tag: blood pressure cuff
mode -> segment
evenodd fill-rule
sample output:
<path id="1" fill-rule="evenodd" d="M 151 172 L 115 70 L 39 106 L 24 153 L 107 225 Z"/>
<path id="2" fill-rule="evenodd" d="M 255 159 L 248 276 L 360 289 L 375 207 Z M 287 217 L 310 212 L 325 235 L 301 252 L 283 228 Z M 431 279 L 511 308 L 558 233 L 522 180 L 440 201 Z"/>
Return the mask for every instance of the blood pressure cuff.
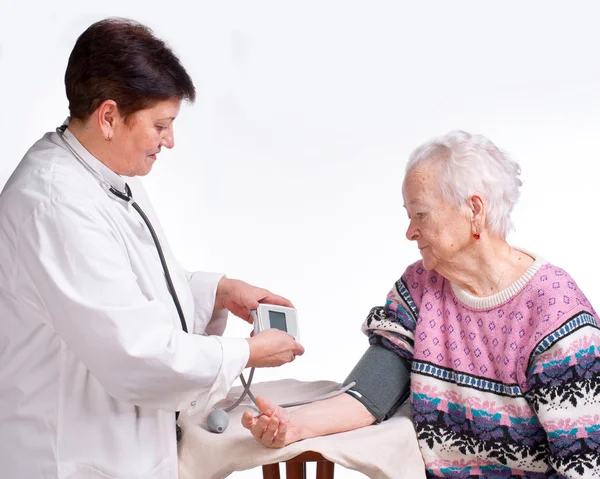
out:
<path id="1" fill-rule="evenodd" d="M 364 354 L 344 382 L 343 387 L 355 380 L 356 384 L 346 392 L 365 406 L 369 412 L 375 416 L 377 424 L 391 417 L 410 394 L 410 374 L 411 366 L 409 361 L 378 345 L 371 345 Z"/>

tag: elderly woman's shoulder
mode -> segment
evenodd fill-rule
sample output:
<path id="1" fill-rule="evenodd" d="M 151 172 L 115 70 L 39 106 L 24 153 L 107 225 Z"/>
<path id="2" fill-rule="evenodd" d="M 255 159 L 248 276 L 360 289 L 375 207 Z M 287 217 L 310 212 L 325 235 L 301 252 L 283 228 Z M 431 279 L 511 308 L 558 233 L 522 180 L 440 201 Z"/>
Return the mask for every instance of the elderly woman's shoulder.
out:
<path id="1" fill-rule="evenodd" d="M 425 268 L 422 260 L 418 260 L 407 267 L 402 275 L 396 282 L 395 287 L 401 294 L 405 292 L 409 294 L 413 297 L 422 297 L 426 292 L 436 290 L 442 287 L 444 278 L 439 273 L 434 270 L 429 270 Z"/>
<path id="2" fill-rule="evenodd" d="M 567 325 L 571 327 L 578 327 L 585 323 L 596 323 L 597 319 L 596 311 L 571 275 L 562 268 L 551 263 L 545 262 L 525 286 L 522 291 L 515 299 L 520 299 L 512 302 L 516 319 L 530 317 L 529 321 L 535 331 L 534 340 L 538 340 L 550 332 Z"/>
<path id="3" fill-rule="evenodd" d="M 546 261 L 539 269 L 525 289 L 534 295 L 533 296 L 541 299 L 550 306 L 562 305 L 563 309 L 576 306 L 581 305 L 591 308 L 590 304 L 573 277 L 564 269 Z"/>
<path id="4" fill-rule="evenodd" d="M 431 281 L 435 283 L 443 279 L 441 275 L 434 270 L 430 270 L 426 269 L 423 263 L 423 260 L 418 260 L 407 267 L 401 277 L 405 281 L 411 280 L 421 282 L 429 282 Z"/>
<path id="5" fill-rule="evenodd" d="M 579 291 L 578 287 L 574 279 L 565 269 L 550 262 L 545 261 L 539 268 L 534 278 L 537 282 L 545 288 L 556 290 L 565 289 L 572 291 Z"/>

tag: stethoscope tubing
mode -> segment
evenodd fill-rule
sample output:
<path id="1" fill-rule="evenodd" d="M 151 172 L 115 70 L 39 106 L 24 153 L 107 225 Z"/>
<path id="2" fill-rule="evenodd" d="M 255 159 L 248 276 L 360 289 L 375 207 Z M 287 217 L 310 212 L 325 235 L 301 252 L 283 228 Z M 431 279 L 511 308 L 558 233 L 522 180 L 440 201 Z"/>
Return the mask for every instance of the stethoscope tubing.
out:
<path id="1" fill-rule="evenodd" d="M 68 142 L 64 135 L 67 125 L 63 125 L 56 128 L 57 133 L 65 145 L 72 154 L 86 169 L 100 180 L 105 187 L 112 195 L 121 200 L 130 204 L 137 212 L 141 216 L 151 235 L 159 256 L 170 294 L 176 307 L 183 331 L 187 333 L 188 330 L 183 311 L 169 271 L 167 263 L 158 237 L 149 219 L 142 209 L 133 199 L 131 190 L 126 183 L 126 192 L 122 192 L 118 190 L 111 185 L 82 158 Z M 238 406 L 244 399 L 247 394 L 259 410 L 255 397 L 250 390 L 250 387 L 253 379 L 255 368 L 251 368 L 250 374 L 247 383 L 242 373 L 240 379 L 244 388 L 242 393 L 235 403 L 223 410 L 229 412 Z M 356 382 L 351 383 L 336 391 L 309 400 L 293 402 L 279 405 L 284 408 L 298 406 L 334 397 L 352 388 Z M 178 419 L 179 411 L 176 411 L 176 419 Z"/>

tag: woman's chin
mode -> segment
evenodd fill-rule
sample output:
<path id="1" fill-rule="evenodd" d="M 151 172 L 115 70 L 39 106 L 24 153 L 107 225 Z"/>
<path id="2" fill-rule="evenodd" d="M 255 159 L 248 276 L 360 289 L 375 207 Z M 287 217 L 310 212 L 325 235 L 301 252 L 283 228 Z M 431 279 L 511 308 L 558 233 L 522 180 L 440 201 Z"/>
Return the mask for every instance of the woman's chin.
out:
<path id="1" fill-rule="evenodd" d="M 431 257 L 428 253 L 427 250 L 420 250 L 422 261 L 423 266 L 426 270 L 430 270 L 434 268 L 435 264 Z"/>
<path id="2" fill-rule="evenodd" d="M 156 160 L 156 159 L 155 155 L 154 157 L 148 156 L 146 160 L 140 168 L 136 171 L 135 176 L 145 176 L 149 174 Z"/>

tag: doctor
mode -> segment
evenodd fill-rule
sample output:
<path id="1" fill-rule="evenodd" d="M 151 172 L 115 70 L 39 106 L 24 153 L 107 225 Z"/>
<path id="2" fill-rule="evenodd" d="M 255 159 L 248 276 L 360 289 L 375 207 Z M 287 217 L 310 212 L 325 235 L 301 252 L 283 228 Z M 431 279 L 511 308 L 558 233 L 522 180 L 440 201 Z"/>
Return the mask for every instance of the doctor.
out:
<path id="1" fill-rule="evenodd" d="M 194 101 L 195 91 L 192 81 L 172 51 L 145 26 L 127 20 L 111 19 L 92 24 L 79 38 L 70 56 L 65 77 L 71 119 L 60 130 L 46 134 L 31 147 L 8 181 L 0 197 L 0 474 L 5 478 L 48 479 L 174 479 L 178 477 L 175 413 L 222 399 L 243 368 L 277 366 L 290 361 L 304 349 L 283 331 L 268 330 L 248 339 L 222 338 L 228 310 L 245 320 L 260 301 L 289 306 L 291 302 L 268 291 L 218 274 L 185 271 L 174 259 L 145 192 L 135 177 L 148 174 L 161 149 L 174 147 L 173 125 L 183 100 Z"/>

